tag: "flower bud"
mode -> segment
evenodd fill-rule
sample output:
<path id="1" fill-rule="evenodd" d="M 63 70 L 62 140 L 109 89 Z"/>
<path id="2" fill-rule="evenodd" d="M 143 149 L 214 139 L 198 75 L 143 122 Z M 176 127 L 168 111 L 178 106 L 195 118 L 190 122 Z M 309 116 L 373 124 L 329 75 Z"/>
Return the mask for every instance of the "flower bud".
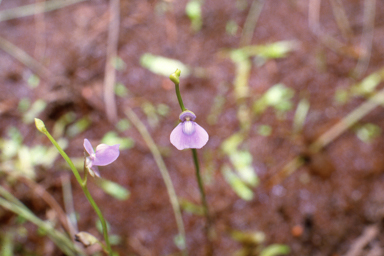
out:
<path id="1" fill-rule="evenodd" d="M 177 70 L 169 76 L 171 77 L 169 77 L 172 82 L 176 84 L 179 84 L 180 80 L 179 79 L 181 72 L 179 69 L 175 69 Z"/>
<path id="2" fill-rule="evenodd" d="M 99 242 L 99 240 L 97 238 L 90 234 L 86 232 L 79 232 L 79 233 L 75 235 L 75 241 L 82 243 L 85 247 L 87 247 Z"/>
<path id="3" fill-rule="evenodd" d="M 43 121 L 37 118 L 35 118 L 35 124 L 37 129 L 41 132 L 45 134 L 47 131 L 47 130 Z"/>

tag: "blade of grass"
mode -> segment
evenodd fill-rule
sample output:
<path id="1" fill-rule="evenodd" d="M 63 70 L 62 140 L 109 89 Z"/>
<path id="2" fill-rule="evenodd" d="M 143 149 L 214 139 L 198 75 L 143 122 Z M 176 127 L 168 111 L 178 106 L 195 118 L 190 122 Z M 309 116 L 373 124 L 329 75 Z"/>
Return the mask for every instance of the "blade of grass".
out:
<path id="1" fill-rule="evenodd" d="M 360 54 L 354 73 L 358 78 L 367 70 L 371 55 L 373 37 L 374 33 L 375 8 L 376 4 L 376 0 L 364 0 L 364 18 L 363 33 L 362 38 L 361 45 L 364 50 L 363 54 Z"/>
<path id="2" fill-rule="evenodd" d="M 45 79 L 49 79 L 50 80 L 53 76 L 53 74 L 45 67 L 41 64 L 23 50 L 15 45 L 4 38 L 0 36 L 0 48 L 22 63 L 29 68 L 39 76 Z"/>
<path id="3" fill-rule="evenodd" d="M 115 89 L 116 71 L 113 65 L 113 61 L 117 56 L 117 52 L 119 32 L 120 6 L 120 0 L 110 0 L 110 7 L 109 11 L 110 15 L 109 27 L 108 32 L 107 59 L 105 68 L 104 87 L 104 97 L 106 112 L 109 121 L 114 123 L 117 122 L 117 111 L 115 99 Z"/>
<path id="4" fill-rule="evenodd" d="M 38 10 L 38 13 L 45 12 L 49 12 L 55 10 L 74 4 L 85 1 L 87 0 L 57 0 L 55 1 L 49 1 L 39 2 L 35 4 L 31 4 L 0 11 L 0 22 L 3 21 L 29 16 L 33 15 L 37 13 L 36 10 Z"/>
<path id="5" fill-rule="evenodd" d="M 318 152 L 328 145 L 348 129 L 355 124 L 365 116 L 379 105 L 383 105 L 384 101 L 384 89 L 382 89 L 358 107 L 356 108 L 322 135 L 314 142 L 309 146 L 310 152 L 314 154 Z M 270 187 L 279 183 L 295 171 L 306 162 L 304 160 L 301 156 L 297 156 L 286 164 L 280 171 L 273 175 L 267 183 L 267 187 Z"/>
<path id="6" fill-rule="evenodd" d="M 26 184 L 33 192 L 39 196 L 56 212 L 61 223 L 64 228 L 68 233 L 72 237 L 73 237 L 75 233 L 74 228 L 71 224 L 67 219 L 65 214 L 63 210 L 59 204 L 52 195 L 47 192 L 44 188 L 44 187 L 32 180 L 24 177 L 19 176 L 18 179 L 22 182 Z"/>
<path id="7" fill-rule="evenodd" d="M 64 234 L 55 229 L 48 223 L 40 219 L 35 215 L 21 202 L 9 192 L 0 185 L 0 206 L 13 212 L 19 215 L 46 231 L 48 235 L 57 246 L 65 253 L 70 256 L 81 255 L 85 256 L 84 252 L 79 249 L 73 242 L 73 241 Z"/>
<path id="8" fill-rule="evenodd" d="M 349 23 L 348 18 L 342 3 L 341 0 L 330 0 L 332 8 L 333 13 L 337 24 L 344 38 L 348 40 L 352 38 L 353 34 L 353 32 Z"/>
<path id="9" fill-rule="evenodd" d="M 359 58 L 359 54 L 354 47 L 351 47 L 322 31 L 320 24 L 320 6 L 321 0 L 310 0 L 308 6 L 309 10 L 308 11 L 308 22 L 309 26 L 313 33 L 317 36 L 321 43 L 330 49 L 337 53 L 345 55 L 354 58 Z"/>
<path id="10" fill-rule="evenodd" d="M 131 122 L 134 125 L 141 135 L 149 148 L 152 154 L 159 169 L 167 189 L 167 190 L 174 213 L 179 233 L 182 237 L 185 243 L 186 239 L 185 238 L 185 231 L 179 204 L 175 190 L 173 184 L 166 166 L 163 160 L 159 150 L 145 126 L 131 108 L 126 108 L 125 114 Z M 182 251 L 183 255 L 187 255 L 186 245 Z"/>
<path id="11" fill-rule="evenodd" d="M 63 194 L 63 198 L 65 210 L 67 215 L 67 219 L 71 224 L 73 228 L 75 233 L 78 233 L 78 228 L 76 216 L 74 208 L 72 189 L 70 179 L 70 175 L 66 173 L 61 177 L 61 178 Z"/>
<path id="12" fill-rule="evenodd" d="M 245 46 L 250 44 L 253 36 L 257 21 L 261 13 L 265 0 L 254 0 L 251 5 L 249 12 L 246 19 L 242 33 L 240 40 L 240 46 Z"/>

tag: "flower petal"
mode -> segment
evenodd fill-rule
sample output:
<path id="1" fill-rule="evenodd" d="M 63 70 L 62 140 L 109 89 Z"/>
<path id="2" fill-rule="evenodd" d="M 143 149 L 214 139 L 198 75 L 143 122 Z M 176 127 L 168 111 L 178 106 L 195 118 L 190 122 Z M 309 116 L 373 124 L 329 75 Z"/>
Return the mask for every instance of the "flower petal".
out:
<path id="1" fill-rule="evenodd" d="M 89 169 L 92 170 L 94 175 L 94 176 L 91 174 L 91 171 L 90 173 L 92 176 L 93 177 L 95 176 L 100 178 L 100 175 L 99 170 L 97 166 L 93 166 L 93 167 Z"/>
<path id="2" fill-rule="evenodd" d="M 101 144 L 96 147 L 96 149 L 95 158 L 93 162 L 93 166 L 103 166 L 107 165 L 111 163 L 117 159 L 119 155 L 119 145 L 121 144 L 118 144 L 111 146 L 105 144 Z"/>
<path id="3" fill-rule="evenodd" d="M 85 149 L 89 155 L 95 154 L 94 153 L 94 151 L 92 146 L 88 139 L 84 139 L 84 143 L 83 144 Z"/>
<path id="4" fill-rule="evenodd" d="M 174 129 L 171 133 L 170 138 L 171 143 L 178 149 L 181 150 L 188 148 L 196 148 L 198 149 L 204 146 L 207 142 L 209 138 L 209 136 L 207 132 L 200 126 L 197 123 L 193 122 L 193 124 L 195 127 L 195 131 L 192 135 L 188 135 L 183 132 L 183 123 L 181 123 L 177 126 Z"/>
<path id="5" fill-rule="evenodd" d="M 192 111 L 187 110 L 183 111 L 179 116 L 179 119 L 183 122 L 188 118 L 192 121 L 194 121 L 196 118 L 196 116 Z"/>

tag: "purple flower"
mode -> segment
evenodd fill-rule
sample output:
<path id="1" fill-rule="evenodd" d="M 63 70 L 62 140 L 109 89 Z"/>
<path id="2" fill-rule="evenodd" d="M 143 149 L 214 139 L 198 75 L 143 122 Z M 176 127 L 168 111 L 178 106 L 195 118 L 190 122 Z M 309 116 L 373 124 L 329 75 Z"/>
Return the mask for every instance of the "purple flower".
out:
<path id="1" fill-rule="evenodd" d="M 86 139 L 84 139 L 84 147 L 87 152 L 89 155 L 86 159 L 86 167 L 88 170 L 91 176 L 95 176 L 100 177 L 100 175 L 97 166 L 103 166 L 107 165 L 111 163 L 117 159 L 119 155 L 119 144 L 118 144 L 111 146 L 105 144 L 101 144 L 96 147 L 96 152 L 94 151 L 90 142 Z"/>
<path id="2" fill-rule="evenodd" d="M 207 142 L 209 138 L 208 133 L 200 126 L 194 121 L 196 116 L 193 112 L 186 110 L 181 113 L 179 117 L 181 121 L 174 129 L 171 133 L 170 138 L 171 143 L 179 150 L 190 148 L 196 148 L 198 149 L 203 147 Z"/>

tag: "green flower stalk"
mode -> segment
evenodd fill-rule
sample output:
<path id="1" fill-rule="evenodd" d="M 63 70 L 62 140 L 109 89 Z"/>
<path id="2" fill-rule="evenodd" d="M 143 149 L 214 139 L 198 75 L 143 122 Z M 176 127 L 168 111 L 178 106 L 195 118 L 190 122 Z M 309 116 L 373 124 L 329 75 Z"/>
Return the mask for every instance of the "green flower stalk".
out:
<path id="1" fill-rule="evenodd" d="M 170 79 L 175 85 L 176 93 L 180 107 L 182 111 L 179 117 L 181 122 L 172 132 L 170 136 L 170 141 L 177 149 L 181 150 L 189 148 L 192 150 L 192 154 L 194 162 L 196 172 L 196 176 L 198 183 L 202 201 L 204 211 L 207 221 L 207 232 L 209 236 L 209 234 L 212 222 L 209 212 L 209 210 L 204 189 L 203 181 L 201 177 L 198 157 L 196 149 L 204 146 L 207 142 L 209 138 L 208 133 L 200 126 L 194 122 L 196 115 L 192 112 L 186 109 L 184 106 L 179 87 L 179 79 L 181 72 L 178 68 L 174 73 L 170 75 Z"/>
<path id="2" fill-rule="evenodd" d="M 97 205 L 90 193 L 87 187 L 87 170 L 85 173 L 84 179 L 82 179 L 78 171 L 71 160 L 47 130 L 43 121 L 39 119 L 35 118 L 35 124 L 37 129 L 45 135 L 46 135 L 53 145 L 54 145 L 70 167 L 76 179 L 80 185 L 84 193 L 100 220 L 102 225 L 104 238 L 105 239 L 106 247 L 108 255 L 112 255 L 112 251 L 109 239 L 106 222 L 104 217 L 100 209 Z"/>

